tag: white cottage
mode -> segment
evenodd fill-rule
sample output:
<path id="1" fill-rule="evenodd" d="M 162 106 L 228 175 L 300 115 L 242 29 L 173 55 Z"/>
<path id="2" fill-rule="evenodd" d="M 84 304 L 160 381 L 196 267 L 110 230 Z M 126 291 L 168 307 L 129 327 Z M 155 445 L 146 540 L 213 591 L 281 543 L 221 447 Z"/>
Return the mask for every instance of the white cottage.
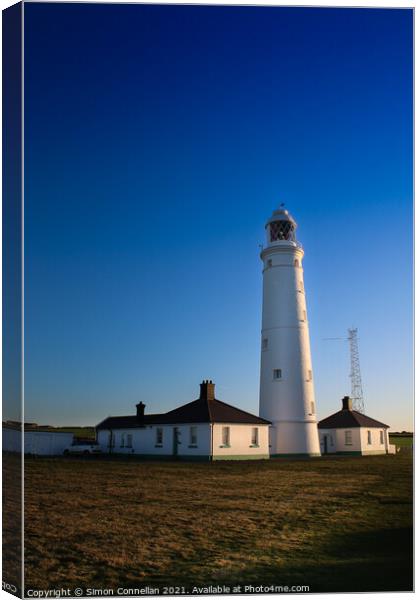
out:
<path id="1" fill-rule="evenodd" d="M 203 381 L 200 385 L 200 398 L 163 414 L 144 414 L 145 405 L 141 402 L 137 405 L 137 415 L 109 417 L 96 426 L 97 440 L 103 452 L 119 454 L 136 454 L 146 458 L 204 460 L 269 459 L 268 432 L 271 422 L 215 399 L 215 384 L 211 381 Z"/>
<path id="2" fill-rule="evenodd" d="M 352 409 L 352 400 L 347 396 L 342 399 L 342 409 L 336 413 L 318 422 L 318 430 L 321 449 L 322 454 L 372 455 L 377 454 L 395 453 L 395 446 L 389 444 L 388 430 L 389 426 Z"/>

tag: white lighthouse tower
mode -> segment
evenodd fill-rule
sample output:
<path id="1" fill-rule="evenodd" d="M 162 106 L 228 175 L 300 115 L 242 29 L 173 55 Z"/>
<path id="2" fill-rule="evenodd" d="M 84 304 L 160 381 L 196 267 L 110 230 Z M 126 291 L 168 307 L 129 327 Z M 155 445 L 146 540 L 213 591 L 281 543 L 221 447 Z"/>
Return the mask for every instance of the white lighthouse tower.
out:
<path id="1" fill-rule="evenodd" d="M 267 242 L 260 255 L 263 262 L 263 299 L 262 322 L 260 390 L 260 416 L 271 421 L 270 436 L 270 455 L 298 455 L 315 456 L 320 455 L 320 450 L 316 418 L 313 379 L 302 263 L 304 252 L 295 235 L 297 225 L 294 219 L 283 206 L 276 210 L 266 224 Z"/>

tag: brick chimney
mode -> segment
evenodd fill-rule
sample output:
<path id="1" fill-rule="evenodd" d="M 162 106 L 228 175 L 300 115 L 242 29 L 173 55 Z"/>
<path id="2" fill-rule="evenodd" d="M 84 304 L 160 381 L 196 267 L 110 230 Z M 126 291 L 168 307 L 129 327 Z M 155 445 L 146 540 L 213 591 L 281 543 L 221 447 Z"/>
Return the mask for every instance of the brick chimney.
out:
<path id="1" fill-rule="evenodd" d="M 342 400 L 342 410 L 352 410 L 352 401 L 350 397 L 349 396 L 345 396 Z"/>
<path id="2" fill-rule="evenodd" d="M 139 420 L 143 420 L 144 419 L 145 405 L 143 402 L 141 402 L 136 405 L 137 413 L 137 417 Z"/>
<path id="3" fill-rule="evenodd" d="M 214 400 L 215 398 L 215 384 L 210 380 L 203 380 L 203 381 L 200 385 L 200 399 L 203 400 Z"/>

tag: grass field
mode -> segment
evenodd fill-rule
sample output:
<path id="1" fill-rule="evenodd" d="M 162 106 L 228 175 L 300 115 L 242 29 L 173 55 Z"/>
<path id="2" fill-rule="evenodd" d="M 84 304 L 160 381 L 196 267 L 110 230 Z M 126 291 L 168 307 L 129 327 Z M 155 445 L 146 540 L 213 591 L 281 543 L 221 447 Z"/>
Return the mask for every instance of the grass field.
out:
<path id="1" fill-rule="evenodd" d="M 25 579 L 27 588 L 89 587 L 104 588 L 176 585 L 191 587 L 221 584 L 233 585 L 309 585 L 311 591 L 368 591 L 412 589 L 412 454 L 392 456 L 325 458 L 300 461 L 279 460 L 204 464 L 149 462 L 130 460 L 40 458 L 26 460 L 25 479 L 26 522 L 25 530 L 26 560 Z"/>
<path id="2" fill-rule="evenodd" d="M 20 456 L 6 453 L 3 452 L 2 469 L 3 482 L 2 491 L 3 510 L 2 511 L 2 531 L 3 551 L 2 555 L 3 581 L 8 584 L 16 587 L 19 592 L 21 592 L 21 581 L 22 577 L 21 558 L 22 520 L 21 516 L 22 506 L 22 460 Z"/>
<path id="3" fill-rule="evenodd" d="M 413 446 L 413 436 L 401 435 L 390 435 L 389 438 L 390 444 L 393 444 L 401 448 L 412 448 Z"/>

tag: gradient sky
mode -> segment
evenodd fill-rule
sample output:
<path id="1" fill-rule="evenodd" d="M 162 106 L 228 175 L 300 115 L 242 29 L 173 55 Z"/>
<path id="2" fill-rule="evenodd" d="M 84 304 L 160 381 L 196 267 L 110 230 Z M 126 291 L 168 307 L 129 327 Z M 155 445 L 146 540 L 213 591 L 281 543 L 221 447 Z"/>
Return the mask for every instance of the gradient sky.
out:
<path id="1" fill-rule="evenodd" d="M 59 4 L 26 4 L 25 9 L 25 301 L 26 419 L 43 424 L 95 424 L 110 414 L 134 414 L 134 404 L 143 399 L 150 412 L 165 411 L 196 398 L 202 378 L 215 380 L 217 398 L 257 413 L 258 409 L 262 277 L 258 246 L 264 241 L 264 223 L 278 204 L 283 201 L 299 223 L 298 236 L 306 251 L 304 266 L 318 417 L 322 418 L 339 409 L 341 397 L 350 392 L 348 343 L 323 338 L 346 336 L 348 326 L 359 327 L 361 365 L 367 414 L 390 424 L 391 430 L 412 429 L 412 10 Z"/>

